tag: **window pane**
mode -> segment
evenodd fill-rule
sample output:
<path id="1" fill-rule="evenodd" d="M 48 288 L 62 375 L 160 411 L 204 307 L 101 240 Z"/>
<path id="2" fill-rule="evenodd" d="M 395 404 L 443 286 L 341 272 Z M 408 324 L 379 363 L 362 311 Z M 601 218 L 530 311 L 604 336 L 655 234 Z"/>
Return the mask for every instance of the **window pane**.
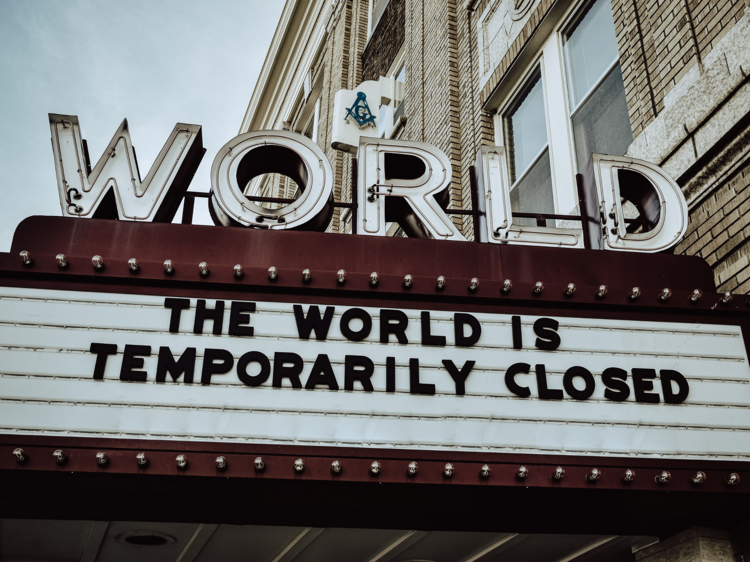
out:
<path id="1" fill-rule="evenodd" d="M 526 175 L 515 187 L 511 192 L 511 211 L 520 212 L 551 214 L 555 213 L 549 153 L 546 149 Z M 514 218 L 512 223 L 529 226 L 536 226 L 536 220 L 532 218 Z M 546 226 L 555 227 L 555 221 L 549 219 Z"/>
<path id="2" fill-rule="evenodd" d="M 619 63 L 579 109 L 572 120 L 577 165 L 579 171 L 583 171 L 592 152 L 619 155 L 624 155 L 633 139 L 621 70 Z"/>
<path id="3" fill-rule="evenodd" d="M 404 112 L 404 107 L 403 102 L 405 94 L 405 86 L 406 76 L 405 65 L 400 69 L 395 78 L 394 105 L 394 126 L 396 125 L 399 118 Z"/>
<path id="4" fill-rule="evenodd" d="M 569 96 L 572 110 L 577 107 L 580 102 L 596 83 L 618 58 L 618 49 L 612 13 L 609 0 L 597 0 L 589 10 L 568 35 L 564 48 L 568 79 Z"/>
<path id="5" fill-rule="evenodd" d="M 389 106 L 387 105 L 381 105 L 379 111 L 377 119 L 378 129 L 378 138 L 384 138 L 386 134 L 387 123 L 386 123 Z"/>
<path id="6" fill-rule="evenodd" d="M 506 119 L 506 140 L 509 150 L 511 178 L 513 184 L 532 163 L 547 143 L 547 130 L 543 88 L 540 74 L 537 73 L 526 94 Z"/>

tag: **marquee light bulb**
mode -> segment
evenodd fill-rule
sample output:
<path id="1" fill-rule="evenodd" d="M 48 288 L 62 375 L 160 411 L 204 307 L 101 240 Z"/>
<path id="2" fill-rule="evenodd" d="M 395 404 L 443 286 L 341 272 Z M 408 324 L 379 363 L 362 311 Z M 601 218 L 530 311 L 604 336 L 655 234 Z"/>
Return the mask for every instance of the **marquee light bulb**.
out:
<path id="1" fill-rule="evenodd" d="M 25 463 L 28 459 L 24 452 L 22 448 L 17 448 L 13 450 L 13 455 L 15 459 L 18 464 L 21 464 Z"/>
<path id="2" fill-rule="evenodd" d="M 408 274 L 404 276 L 403 285 L 404 288 L 407 289 L 411 288 L 413 284 L 413 276 L 409 274 Z"/>
<path id="3" fill-rule="evenodd" d="M 268 270 L 268 279 L 271 281 L 276 281 L 278 278 L 278 272 L 276 267 L 275 266 L 271 266 Z"/>
<path id="4" fill-rule="evenodd" d="M 294 461 L 294 471 L 298 473 L 302 473 L 304 471 L 305 467 L 304 460 L 301 458 L 299 458 Z"/>
<path id="5" fill-rule="evenodd" d="M 454 465 L 451 463 L 446 463 L 444 467 L 443 472 L 444 477 L 449 478 L 450 478 L 454 475 L 455 471 Z"/>
<path id="6" fill-rule="evenodd" d="M 62 254 L 57 254 L 56 259 L 59 268 L 64 270 L 68 268 L 69 264 L 66 259 L 66 258 L 65 254 L 60 253 Z"/>
<path id="7" fill-rule="evenodd" d="M 704 471 L 697 471 L 692 477 L 691 479 L 692 483 L 697 485 L 701 484 L 706 481 L 707 477 Z"/>
<path id="8" fill-rule="evenodd" d="M 381 472 L 382 467 L 381 463 L 377 461 L 373 461 L 371 465 L 370 464 L 369 472 L 373 475 L 377 475 Z"/>
<path id="9" fill-rule="evenodd" d="M 56 451 L 52 453 L 52 458 L 56 460 L 54 461 L 61 466 L 68 462 L 68 457 L 65 456 L 65 454 L 62 449 L 57 449 Z M 97 455 L 97 459 L 98 461 L 98 457 Z"/>
<path id="10" fill-rule="evenodd" d="M 596 468 L 592 468 L 590 472 L 585 475 L 585 478 L 587 482 L 593 483 L 597 481 L 597 480 L 601 478 L 601 472 L 600 470 Z"/>
<path id="11" fill-rule="evenodd" d="M 622 475 L 621 477 L 621 481 L 626 484 L 631 482 L 634 481 L 635 477 L 635 471 L 631 469 L 626 469 Z"/>
<path id="12" fill-rule="evenodd" d="M 145 452 L 139 452 L 136 456 L 136 462 L 139 467 L 144 468 L 148 466 L 149 462 L 148 458 L 146 456 Z"/>
<path id="13" fill-rule="evenodd" d="M 416 475 L 418 471 L 418 463 L 414 461 L 411 461 L 407 466 L 406 473 L 407 475 L 412 477 Z"/>
<path id="14" fill-rule="evenodd" d="M 479 279 L 475 277 L 470 280 L 470 282 L 468 286 L 468 290 L 471 292 L 476 292 L 478 288 L 479 284 Z"/>
<path id="15" fill-rule="evenodd" d="M 346 272 L 344 269 L 340 269 L 337 273 L 337 277 L 336 282 L 340 285 L 344 285 L 346 281 Z"/>
<path id="16" fill-rule="evenodd" d="M 569 297 L 573 295 L 575 293 L 576 289 L 576 285 L 573 283 L 569 283 L 564 293 L 565 296 Z"/>
<path id="17" fill-rule="evenodd" d="M 671 473 L 668 471 L 664 470 L 659 474 L 655 477 L 655 482 L 658 484 L 662 485 L 666 484 L 670 481 L 671 477 Z"/>
<path id="18" fill-rule="evenodd" d="M 489 465 L 485 464 L 480 468 L 480 469 L 479 473 L 481 477 L 485 479 L 490 477 L 491 473 L 491 469 Z"/>
<path id="19" fill-rule="evenodd" d="M 254 466 L 256 471 L 263 471 L 265 468 L 265 464 L 262 458 L 263 457 L 256 457 L 254 461 Z"/>
<path id="20" fill-rule="evenodd" d="M 509 293 L 512 287 L 512 281 L 509 279 L 505 279 L 501 288 L 501 292 L 505 294 Z"/>
<path id="21" fill-rule="evenodd" d="M 370 276 L 369 284 L 373 287 L 377 287 L 379 283 L 379 278 L 377 272 L 372 272 Z"/>
<path id="22" fill-rule="evenodd" d="M 336 474 L 340 474 L 342 470 L 342 463 L 338 460 L 334 460 L 331 465 L 331 469 L 332 473 Z"/>
<path id="23" fill-rule="evenodd" d="M 174 274 L 175 270 L 174 266 L 173 265 L 172 260 L 168 259 L 164 261 L 163 265 L 164 269 L 164 273 L 169 276 L 170 275 Z"/>
<path id="24" fill-rule="evenodd" d="M 103 467 L 106 466 L 109 462 L 109 460 L 105 452 L 98 452 L 96 455 L 96 461 L 98 465 Z"/>
<path id="25" fill-rule="evenodd" d="M 130 269 L 131 273 L 136 273 L 138 272 L 140 268 L 135 257 L 128 260 L 129 271 Z"/>
<path id="26" fill-rule="evenodd" d="M 607 293 L 608 289 L 606 285 L 600 285 L 598 289 L 595 294 L 597 298 L 603 298 Z"/>
<path id="27" fill-rule="evenodd" d="M 33 265 L 33 260 L 31 257 L 29 252 L 25 250 L 24 250 L 19 253 L 23 266 L 30 267 Z"/>
<path id="28" fill-rule="evenodd" d="M 312 279 L 312 275 L 310 269 L 304 269 L 302 272 L 302 279 L 303 283 L 310 283 Z"/>
<path id="29" fill-rule="evenodd" d="M 442 290 L 444 289 L 446 284 L 446 280 L 444 276 L 439 276 L 437 279 L 436 285 L 436 289 L 438 290 Z"/>
<path id="30" fill-rule="evenodd" d="M 565 470 L 561 467 L 559 466 L 555 468 L 555 469 L 551 474 L 550 476 L 551 480 L 556 481 L 561 481 L 565 474 Z"/>
<path id="31" fill-rule="evenodd" d="M 690 301 L 694 303 L 696 302 L 702 297 L 703 293 L 700 289 L 695 289 L 689 298 L 689 302 Z"/>
<path id="32" fill-rule="evenodd" d="M 667 288 L 663 288 L 659 296 L 659 300 L 665 302 L 671 297 L 672 293 L 671 289 Z"/>
<path id="33" fill-rule="evenodd" d="M 629 294 L 629 298 L 632 300 L 636 300 L 640 295 L 641 291 L 639 287 L 633 287 L 633 288 Z"/>
<path id="34" fill-rule="evenodd" d="M 726 479 L 725 478 L 725 483 L 730 486 L 731 486 L 739 484 L 740 480 L 740 476 L 736 473 L 730 473 Z"/>
<path id="35" fill-rule="evenodd" d="M 522 480 L 523 480 L 527 477 L 529 472 L 526 466 L 520 466 L 515 475 L 517 479 Z"/>
<path id="36" fill-rule="evenodd" d="M 175 459 L 177 467 L 184 470 L 188 467 L 188 460 L 186 456 L 187 455 L 181 454 L 177 455 L 176 459 Z"/>
<path id="37" fill-rule="evenodd" d="M 199 272 L 200 276 L 205 278 L 209 276 L 211 274 L 210 273 L 207 262 L 201 262 L 198 264 L 199 270 Z"/>
<path id="38" fill-rule="evenodd" d="M 724 304 L 728 304 L 733 298 L 733 294 L 730 292 L 725 292 L 723 297 L 721 298 L 721 302 Z"/>
<path id="39" fill-rule="evenodd" d="M 220 470 L 224 470 L 228 467 L 228 463 L 225 456 L 218 456 L 215 461 L 216 468 Z"/>
<path id="40" fill-rule="evenodd" d="M 95 270 L 100 271 L 104 269 L 105 265 L 101 256 L 100 255 L 96 255 L 92 257 L 92 264 Z"/>
<path id="41" fill-rule="evenodd" d="M 539 281 L 537 282 L 536 282 L 535 286 L 532 292 L 535 295 L 539 295 L 543 292 L 544 288 L 543 282 Z"/>

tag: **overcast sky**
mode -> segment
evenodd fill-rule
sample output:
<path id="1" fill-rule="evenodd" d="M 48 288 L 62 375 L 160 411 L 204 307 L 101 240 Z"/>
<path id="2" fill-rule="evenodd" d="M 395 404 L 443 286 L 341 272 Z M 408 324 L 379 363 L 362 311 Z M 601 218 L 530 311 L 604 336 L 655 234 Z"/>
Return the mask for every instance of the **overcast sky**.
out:
<path id="1" fill-rule="evenodd" d="M 173 0 L 116 2 L 91 0 L 0 0 L 0 223 L 0 251 L 8 251 L 16 225 L 28 215 L 61 215 L 47 113 L 77 115 L 94 165 L 123 119 L 127 117 L 143 178 L 177 122 L 202 125 L 206 153 L 190 189 L 208 192 L 210 167 L 219 148 L 237 135 L 284 4 L 283 0 L 219 0 L 203 1 Z M 196 202 L 196 222 L 211 224 L 202 199 Z"/>

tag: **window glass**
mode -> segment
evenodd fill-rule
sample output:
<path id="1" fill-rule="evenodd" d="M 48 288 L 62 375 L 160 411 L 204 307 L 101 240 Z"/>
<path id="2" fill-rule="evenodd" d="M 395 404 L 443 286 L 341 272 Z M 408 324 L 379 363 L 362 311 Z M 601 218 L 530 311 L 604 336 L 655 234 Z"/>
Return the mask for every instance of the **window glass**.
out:
<path id="1" fill-rule="evenodd" d="M 569 96 L 572 109 L 577 107 L 581 101 L 618 59 L 618 51 L 614 23 L 609 0 L 597 0 L 571 30 L 567 34 L 564 49 L 567 71 Z"/>
<path id="2" fill-rule="evenodd" d="M 607 77 L 595 91 L 581 106 L 573 117 L 572 122 L 577 166 L 579 171 L 584 170 L 592 152 L 617 155 L 624 155 L 633 139 L 621 70 L 618 63 Z"/>
<path id="3" fill-rule="evenodd" d="M 380 105 L 379 111 L 377 119 L 378 131 L 378 138 L 384 138 L 386 134 L 387 120 L 389 105 Z"/>
<path id="4" fill-rule="evenodd" d="M 537 70 L 524 90 L 519 94 L 518 99 L 508 112 L 505 121 L 505 133 L 511 177 L 511 210 L 515 212 L 553 214 L 555 210 L 548 140 L 544 94 L 541 72 Z M 535 218 L 513 218 L 514 224 L 533 226 L 537 224 Z M 547 226 L 554 226 L 553 221 L 548 221 Z"/>
<path id="5" fill-rule="evenodd" d="M 547 132 L 543 89 L 540 74 L 536 73 L 526 92 L 506 119 L 507 141 L 510 151 L 511 161 L 510 166 L 513 183 L 524 173 L 547 144 Z"/>
<path id="6" fill-rule="evenodd" d="M 394 107 L 394 126 L 400 117 L 404 112 L 404 103 L 406 75 L 405 64 L 397 74 L 395 78 Z"/>

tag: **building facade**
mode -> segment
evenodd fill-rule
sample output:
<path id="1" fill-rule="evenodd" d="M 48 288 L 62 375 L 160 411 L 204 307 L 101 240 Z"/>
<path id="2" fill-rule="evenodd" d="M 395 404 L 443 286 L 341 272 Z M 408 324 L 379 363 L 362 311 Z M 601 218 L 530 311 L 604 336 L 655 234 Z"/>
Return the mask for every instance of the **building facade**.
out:
<path id="1" fill-rule="evenodd" d="M 591 152 L 624 154 L 662 166 L 682 188 L 690 209 L 689 229 L 674 252 L 705 258 L 714 269 L 717 289 L 744 294 L 750 292 L 750 249 L 747 245 L 748 229 L 748 100 L 747 69 L 750 65 L 745 2 L 585 2 L 519 1 L 323 0 L 307 2 L 288 1 L 240 130 L 283 129 L 305 133 L 323 147 L 334 168 L 336 200 L 351 201 L 351 156 L 330 148 L 335 92 L 383 77 L 395 79 L 399 92 L 375 110 L 378 115 L 377 137 L 429 142 L 444 151 L 452 165 L 451 209 L 471 209 L 470 171 L 481 145 L 505 146 L 514 210 L 535 213 L 576 214 L 575 174 L 582 173 Z M 351 211 L 337 209 L 330 231 L 351 232 Z M 454 215 L 454 221 L 468 239 L 474 238 L 471 216 Z M 276 188 L 275 196 L 293 197 L 293 191 Z M 560 220 L 556 226 L 578 226 Z"/>

